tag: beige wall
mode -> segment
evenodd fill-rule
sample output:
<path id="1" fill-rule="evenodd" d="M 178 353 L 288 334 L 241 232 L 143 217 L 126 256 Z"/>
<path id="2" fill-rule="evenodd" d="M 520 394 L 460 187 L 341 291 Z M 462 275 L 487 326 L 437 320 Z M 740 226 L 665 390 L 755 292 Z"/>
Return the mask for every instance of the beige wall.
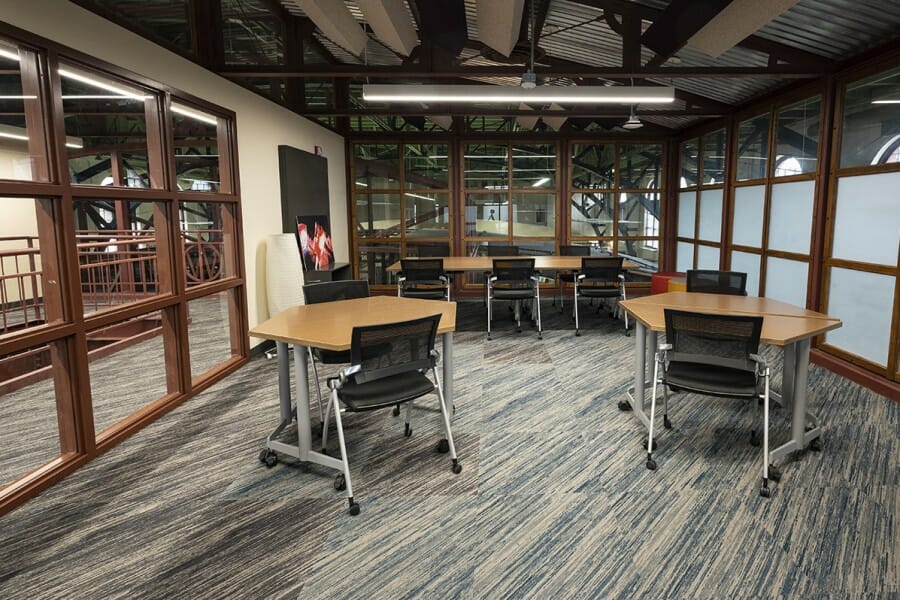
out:
<path id="1" fill-rule="evenodd" d="M 345 262 L 349 260 L 344 145 L 342 137 L 269 101 L 65 0 L 0 0 L 0 20 L 222 106 L 236 112 L 241 186 L 249 321 L 251 327 L 267 317 L 265 286 L 265 235 L 281 232 L 280 193 L 277 156 L 277 145 L 285 144 L 312 152 L 315 146 L 321 146 L 328 160 L 331 217 L 336 260 Z M 260 340 L 250 339 L 254 346 Z"/>

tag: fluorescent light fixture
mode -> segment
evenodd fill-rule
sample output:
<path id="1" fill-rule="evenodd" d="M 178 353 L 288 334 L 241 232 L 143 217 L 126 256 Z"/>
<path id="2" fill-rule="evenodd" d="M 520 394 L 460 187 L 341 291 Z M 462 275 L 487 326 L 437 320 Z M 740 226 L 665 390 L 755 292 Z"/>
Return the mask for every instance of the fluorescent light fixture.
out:
<path id="1" fill-rule="evenodd" d="M 26 141 L 29 139 L 25 128 L 18 127 L 4 124 L 0 124 L 0 137 L 5 138 Z M 66 146 L 72 148 L 83 148 L 83 142 L 82 138 L 71 136 L 66 136 Z"/>
<path id="2" fill-rule="evenodd" d="M 419 102 L 514 103 L 536 103 L 591 104 L 604 103 L 625 104 L 668 103 L 674 101 L 674 87 L 643 87 L 621 86 L 614 87 L 594 86 L 540 86 L 529 89 L 516 86 L 470 85 L 417 85 L 395 84 L 363 84 L 363 99 L 367 101 Z"/>
<path id="3" fill-rule="evenodd" d="M 16 52 L 14 52 L 0 48 L 0 56 L 17 62 L 20 61 L 20 58 Z"/>
<path id="4" fill-rule="evenodd" d="M 883 99 L 879 100 L 876 100 L 872 101 L 872 104 L 900 104 L 900 99 Z"/>
<path id="5" fill-rule="evenodd" d="M 4 95 L 0 96 L 0 100 L 26 100 L 35 99 L 38 97 L 35 95 Z"/>
<path id="6" fill-rule="evenodd" d="M 94 95 L 63 95 L 60 97 L 64 100 L 76 100 L 87 99 L 94 100 L 101 99 L 99 100 L 112 99 L 135 99 L 135 95 L 119 95 L 105 94 L 107 95 L 99 94 Z M 151 98 L 151 96 L 141 96 L 140 99 L 145 100 Z"/>
<path id="7" fill-rule="evenodd" d="M 60 76 L 87 84 L 113 93 L 125 97 L 136 100 L 143 101 L 150 97 L 133 93 L 126 90 L 75 72 L 60 68 L 58 72 Z"/>
<path id="8" fill-rule="evenodd" d="M 172 104 L 171 107 L 172 112 L 209 124 L 214 125 L 218 124 L 217 120 L 213 117 L 209 115 L 188 109 L 178 105 Z"/>
<path id="9" fill-rule="evenodd" d="M 549 182 L 550 181 L 549 177 L 544 177 L 532 184 L 532 187 L 539 187 Z"/>

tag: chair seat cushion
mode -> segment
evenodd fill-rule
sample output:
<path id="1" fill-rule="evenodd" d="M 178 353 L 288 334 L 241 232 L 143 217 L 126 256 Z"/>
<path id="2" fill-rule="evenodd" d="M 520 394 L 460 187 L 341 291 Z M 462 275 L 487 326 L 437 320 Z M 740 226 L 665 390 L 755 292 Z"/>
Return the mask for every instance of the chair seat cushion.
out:
<path id="1" fill-rule="evenodd" d="M 360 384 L 348 382 L 338 391 L 339 397 L 349 411 L 354 412 L 373 410 L 392 406 L 396 404 L 413 400 L 434 391 L 436 387 L 425 375 L 417 372 L 408 372 Z"/>
<path id="2" fill-rule="evenodd" d="M 350 363 L 351 359 L 350 352 L 349 350 L 343 351 L 336 351 L 314 348 L 313 351 L 314 358 L 320 363 L 325 364 L 341 364 Z"/>
<path id="3" fill-rule="evenodd" d="M 494 298 L 499 299 L 524 299 L 533 298 L 535 294 L 534 284 L 529 281 L 507 281 L 495 283 L 492 287 L 491 291 Z"/>
<path id="4" fill-rule="evenodd" d="M 758 395 L 756 372 L 723 366 L 677 361 L 672 360 L 668 364 L 665 375 L 665 382 L 668 386 L 709 395 L 725 397 L 752 398 Z"/>

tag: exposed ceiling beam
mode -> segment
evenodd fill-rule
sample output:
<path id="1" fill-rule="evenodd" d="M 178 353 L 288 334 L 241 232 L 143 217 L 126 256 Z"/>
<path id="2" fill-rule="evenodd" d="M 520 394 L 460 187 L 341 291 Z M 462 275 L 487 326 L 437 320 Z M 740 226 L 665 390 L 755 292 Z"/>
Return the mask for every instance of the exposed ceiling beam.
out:
<path id="1" fill-rule="evenodd" d="M 411 116 L 447 115 L 452 116 L 496 116 L 523 117 L 540 116 L 561 117 L 565 116 L 576 117 L 606 117 L 627 118 L 630 113 L 629 107 L 585 107 L 544 109 L 520 108 L 495 108 L 489 109 L 476 106 L 443 106 L 431 105 L 427 108 L 411 105 L 387 109 L 363 108 L 350 110 L 332 109 L 308 109 L 299 113 L 307 117 L 326 116 L 381 116 L 389 114 L 397 114 Z M 656 116 L 661 117 L 684 116 L 713 117 L 722 116 L 728 112 L 702 109 L 640 110 L 642 118 Z"/>
<path id="2" fill-rule="evenodd" d="M 217 69 L 220 74 L 227 77 L 367 77 L 429 78 L 478 77 L 519 77 L 522 72 L 522 66 L 457 66 L 440 70 L 426 70 L 415 64 L 403 66 L 363 65 L 305 65 L 301 71 L 277 66 L 267 66 L 257 69 L 249 69 L 245 66 L 227 66 Z M 721 77 L 742 78 L 747 77 L 785 79 L 799 79 L 820 77 L 829 73 L 831 69 L 825 66 L 808 66 L 778 65 L 766 67 L 658 67 L 631 69 L 611 67 L 592 67 L 584 65 L 565 68 L 536 66 L 535 72 L 538 76 L 574 78 L 602 78 L 606 79 L 625 78 L 717 78 Z"/>
<path id="3" fill-rule="evenodd" d="M 733 1 L 731 0 L 672 0 L 653 22 L 651 26 L 644 32 L 641 38 L 641 43 L 663 57 L 669 57 L 683 47 L 691 37 L 699 31 Z"/>

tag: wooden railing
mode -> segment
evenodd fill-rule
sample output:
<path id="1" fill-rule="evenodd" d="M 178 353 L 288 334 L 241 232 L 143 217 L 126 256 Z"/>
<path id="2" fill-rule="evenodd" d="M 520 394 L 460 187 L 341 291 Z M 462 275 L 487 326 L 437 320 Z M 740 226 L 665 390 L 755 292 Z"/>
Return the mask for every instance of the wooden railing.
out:
<path id="1" fill-rule="evenodd" d="M 81 279 L 82 297 L 86 313 L 140 300 L 157 293 L 158 284 L 156 240 L 152 231 L 111 230 L 80 230 L 76 235 L 76 244 Z"/>
<path id="2" fill-rule="evenodd" d="M 182 232 L 183 250 L 187 287 L 191 287 L 205 283 L 218 280 L 228 275 L 224 270 L 224 229 L 193 229 Z"/>
<path id="3" fill-rule="evenodd" d="M 43 323 L 45 318 L 41 286 L 40 251 L 36 246 L 37 237 L 32 236 L 0 237 L 0 334 L 6 334 L 10 332 Z"/>

